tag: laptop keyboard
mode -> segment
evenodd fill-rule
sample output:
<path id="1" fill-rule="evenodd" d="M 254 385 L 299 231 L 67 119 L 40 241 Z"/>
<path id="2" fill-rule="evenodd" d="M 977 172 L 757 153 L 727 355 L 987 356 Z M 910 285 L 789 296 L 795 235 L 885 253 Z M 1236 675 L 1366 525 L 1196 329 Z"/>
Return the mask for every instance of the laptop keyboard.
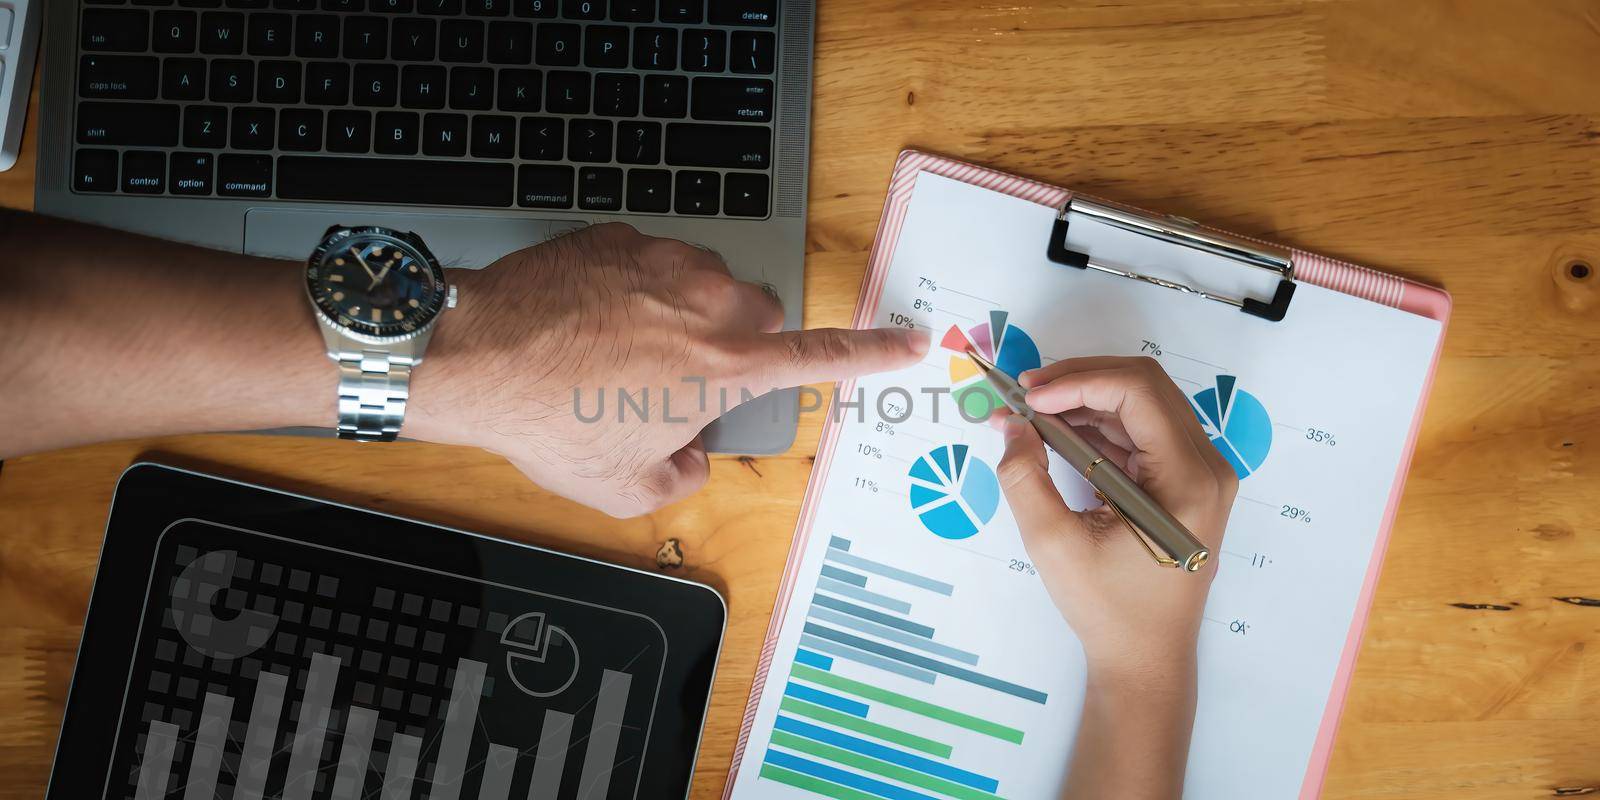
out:
<path id="1" fill-rule="evenodd" d="M 768 216 L 771 183 L 778 0 L 135 0 L 86 0 L 81 12 L 72 188 L 77 192 L 455 206 L 508 207 L 758 218 Z"/>

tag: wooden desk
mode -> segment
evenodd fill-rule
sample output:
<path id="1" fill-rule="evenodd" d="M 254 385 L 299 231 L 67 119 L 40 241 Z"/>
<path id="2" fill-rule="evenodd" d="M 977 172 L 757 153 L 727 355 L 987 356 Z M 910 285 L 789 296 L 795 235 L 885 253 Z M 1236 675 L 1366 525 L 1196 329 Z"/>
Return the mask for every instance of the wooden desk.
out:
<path id="1" fill-rule="evenodd" d="M 812 327 L 847 323 L 895 154 L 908 144 L 1375 265 L 1449 288 L 1457 302 L 1453 323 L 1327 781 L 1326 798 L 1537 798 L 1571 786 L 1600 787 L 1600 609 L 1557 602 L 1553 596 L 1600 596 L 1600 276 L 1571 278 L 1572 262 L 1600 263 L 1600 2 L 1181 1 L 1126 9 L 1095 2 L 1026 4 L 826 2 L 819 14 L 806 321 Z M 706 492 L 649 518 L 620 523 L 539 492 L 499 459 L 479 452 L 418 444 L 372 447 L 272 437 L 208 436 L 117 443 L 13 460 L 0 473 L 0 799 L 40 797 L 48 770 L 114 480 L 141 453 L 208 464 L 226 473 L 371 507 L 650 568 L 664 540 L 682 542 L 685 576 L 715 585 L 728 596 L 731 618 L 693 796 L 719 796 L 820 427 L 812 415 L 787 456 L 717 461 Z M 0 177 L 0 204 L 31 206 L 32 156 Z M 437 476 L 429 491 L 396 475 Z M 1507 610 L 1462 609 L 1453 603 L 1503 605 Z"/>

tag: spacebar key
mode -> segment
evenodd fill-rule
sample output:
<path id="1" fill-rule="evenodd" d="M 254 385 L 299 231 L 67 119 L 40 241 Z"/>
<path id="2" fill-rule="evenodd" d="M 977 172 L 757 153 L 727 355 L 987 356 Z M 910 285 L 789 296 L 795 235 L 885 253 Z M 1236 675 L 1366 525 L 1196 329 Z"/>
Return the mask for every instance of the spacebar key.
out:
<path id="1" fill-rule="evenodd" d="M 512 164 L 387 159 L 281 156 L 277 165 L 277 194 L 279 198 L 330 201 L 403 203 L 414 205 L 486 206 L 510 207 L 513 201 L 514 175 Z"/>

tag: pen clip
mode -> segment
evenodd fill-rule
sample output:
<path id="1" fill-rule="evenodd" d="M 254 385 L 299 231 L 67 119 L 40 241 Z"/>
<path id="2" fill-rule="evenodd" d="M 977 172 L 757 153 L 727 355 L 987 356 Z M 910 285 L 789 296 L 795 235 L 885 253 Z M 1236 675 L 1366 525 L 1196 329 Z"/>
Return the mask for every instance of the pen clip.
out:
<path id="1" fill-rule="evenodd" d="M 1178 561 L 1159 552 L 1153 547 L 1139 528 L 1129 519 L 1118 505 L 1112 501 L 1102 492 L 1096 489 L 1096 495 L 1121 521 L 1133 536 L 1146 550 L 1159 566 L 1165 567 L 1176 568 L 1180 566 Z"/>

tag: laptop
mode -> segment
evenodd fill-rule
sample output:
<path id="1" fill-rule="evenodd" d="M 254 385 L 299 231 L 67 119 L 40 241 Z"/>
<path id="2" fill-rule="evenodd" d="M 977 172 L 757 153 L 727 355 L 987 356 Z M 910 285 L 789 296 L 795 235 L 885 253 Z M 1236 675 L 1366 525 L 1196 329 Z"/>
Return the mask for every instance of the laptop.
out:
<path id="1" fill-rule="evenodd" d="M 447 266 L 481 267 L 512 251 L 586 224 L 621 220 L 649 234 L 702 244 L 724 255 L 736 277 L 774 288 L 791 329 L 801 323 L 814 0 L 64 0 L 47 4 L 36 205 L 39 212 L 221 249 L 295 260 L 305 259 L 331 224 L 370 224 L 418 232 Z M 788 449 L 795 433 L 796 393 L 774 392 L 726 414 L 705 433 L 707 447 L 718 452 L 773 453 Z"/>

